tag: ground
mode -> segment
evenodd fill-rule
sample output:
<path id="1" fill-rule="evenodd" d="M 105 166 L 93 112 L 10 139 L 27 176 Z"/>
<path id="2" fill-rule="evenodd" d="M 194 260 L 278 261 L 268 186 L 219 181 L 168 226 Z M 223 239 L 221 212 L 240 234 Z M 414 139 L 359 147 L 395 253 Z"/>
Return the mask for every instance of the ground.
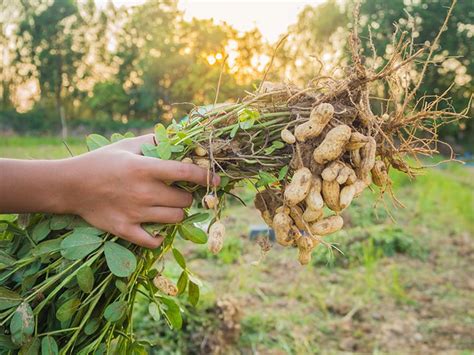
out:
<path id="1" fill-rule="evenodd" d="M 396 195 L 406 208 L 395 208 L 388 198 L 377 203 L 378 191 L 368 192 L 345 214 L 345 230 L 330 238 L 345 254 L 335 253 L 333 257 L 321 246 L 311 266 L 301 267 L 296 260 L 296 250 L 273 246 L 262 260 L 257 242 L 248 238 L 250 229 L 263 223 L 252 204 L 252 191 L 244 186 L 237 192 L 249 206 L 243 207 L 236 201 L 230 201 L 225 220 L 228 231 L 225 248 L 219 256 L 211 256 L 203 246 L 193 246 L 178 240 L 178 247 L 183 250 L 192 270 L 199 276 L 203 283 L 201 301 L 196 310 L 188 306 L 184 296 L 181 303 L 186 310 L 184 331 L 178 333 L 168 330 L 163 321 L 153 323 L 143 308 L 137 320 L 137 332 L 155 345 L 149 351 L 153 353 L 215 353 L 298 354 L 351 352 L 377 353 L 470 354 L 474 351 L 474 171 L 472 167 L 451 163 L 431 168 L 413 182 L 400 174 L 393 174 Z M 2 139 L 0 143 L 0 156 L 24 158 L 57 158 L 67 156 L 68 152 L 59 140 L 23 139 Z M 168 275 L 176 280 L 178 269 L 170 259 L 166 264 Z M 73 140 L 69 146 L 74 155 L 85 151 L 84 145 Z"/>

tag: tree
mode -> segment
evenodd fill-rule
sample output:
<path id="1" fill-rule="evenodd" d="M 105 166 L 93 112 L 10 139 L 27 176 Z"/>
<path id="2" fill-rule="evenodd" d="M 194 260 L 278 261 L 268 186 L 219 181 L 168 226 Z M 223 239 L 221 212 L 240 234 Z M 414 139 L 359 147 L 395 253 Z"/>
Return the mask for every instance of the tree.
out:
<path id="1" fill-rule="evenodd" d="M 45 0 L 38 0 L 34 3 L 21 0 L 24 15 L 18 29 L 17 52 L 17 61 L 22 65 L 29 67 L 27 78 L 34 76 L 38 78 L 42 99 L 54 99 L 57 114 L 61 121 L 63 138 L 67 136 L 67 132 L 65 100 L 69 97 L 73 97 L 80 92 L 77 86 L 78 79 L 84 74 L 78 73 L 87 52 L 87 42 L 79 30 L 83 23 L 75 0 L 55 0 L 51 3 Z"/>

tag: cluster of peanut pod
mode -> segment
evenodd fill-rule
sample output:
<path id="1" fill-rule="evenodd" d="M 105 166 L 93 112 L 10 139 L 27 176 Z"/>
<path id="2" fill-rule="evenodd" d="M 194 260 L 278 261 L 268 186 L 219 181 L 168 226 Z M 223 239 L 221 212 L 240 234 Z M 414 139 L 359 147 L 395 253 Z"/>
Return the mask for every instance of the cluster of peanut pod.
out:
<path id="1" fill-rule="evenodd" d="M 299 249 L 298 260 L 302 265 L 310 263 L 312 251 L 321 242 L 323 237 L 338 231 L 343 227 L 343 220 L 340 213 L 350 205 L 353 199 L 359 196 L 372 182 L 379 186 L 386 186 L 389 180 L 385 162 L 376 159 L 377 144 L 374 138 L 359 132 L 345 124 L 339 124 L 336 120 L 332 120 L 335 108 L 327 102 L 314 107 L 307 121 L 296 126 L 293 133 L 288 129 L 282 129 L 281 139 L 288 144 L 307 145 L 311 141 L 312 159 L 311 166 L 304 166 L 300 159 L 300 167 L 294 170 L 290 182 L 283 186 L 278 198 L 273 198 L 273 202 L 279 201 L 279 206 L 272 203 L 267 195 L 276 193 L 269 188 L 258 194 L 256 199 L 261 199 L 265 203 L 255 203 L 266 223 L 274 229 L 276 241 L 283 246 L 295 246 Z"/>

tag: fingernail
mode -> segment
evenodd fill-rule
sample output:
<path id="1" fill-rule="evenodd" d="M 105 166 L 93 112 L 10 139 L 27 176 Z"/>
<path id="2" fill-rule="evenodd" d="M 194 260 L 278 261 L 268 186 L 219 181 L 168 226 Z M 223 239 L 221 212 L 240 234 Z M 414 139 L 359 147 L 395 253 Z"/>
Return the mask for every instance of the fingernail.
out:
<path id="1" fill-rule="evenodd" d="M 218 175 L 214 175 L 213 178 L 212 182 L 214 186 L 218 186 L 220 183 L 220 176 Z"/>

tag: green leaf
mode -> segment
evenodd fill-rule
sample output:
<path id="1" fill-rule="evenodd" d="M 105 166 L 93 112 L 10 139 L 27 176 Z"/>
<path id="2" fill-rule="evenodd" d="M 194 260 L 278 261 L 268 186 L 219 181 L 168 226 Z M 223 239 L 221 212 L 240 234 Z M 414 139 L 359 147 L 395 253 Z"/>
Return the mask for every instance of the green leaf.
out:
<path id="1" fill-rule="evenodd" d="M 132 132 L 127 132 L 124 134 L 124 138 L 131 138 L 135 137 L 135 134 Z"/>
<path id="2" fill-rule="evenodd" d="M 130 355 L 148 355 L 149 353 L 143 345 L 138 342 L 134 341 L 131 345 L 129 352 Z"/>
<path id="3" fill-rule="evenodd" d="M 264 171 L 259 171 L 259 175 L 260 179 L 257 181 L 256 186 L 259 187 L 265 186 L 278 182 L 278 179 L 274 176 Z"/>
<path id="4" fill-rule="evenodd" d="M 10 331 L 12 338 L 13 343 L 18 345 L 22 345 L 28 342 L 34 331 L 35 324 L 33 312 L 29 304 L 23 301 L 14 313 L 10 323 Z"/>
<path id="5" fill-rule="evenodd" d="M 111 142 L 106 138 L 100 135 L 96 134 L 91 134 L 86 137 L 86 143 L 90 151 L 91 150 L 92 151 L 107 145 Z"/>
<path id="6" fill-rule="evenodd" d="M 113 133 L 111 136 L 110 141 L 113 143 L 117 142 L 124 139 L 126 138 L 121 134 L 117 133 Z"/>
<path id="7" fill-rule="evenodd" d="M 153 279 L 159 274 L 159 272 L 156 268 L 152 268 L 152 269 L 148 271 L 147 275 L 148 279 L 152 280 Z"/>
<path id="8" fill-rule="evenodd" d="M 151 302 L 148 307 L 148 311 L 150 315 L 155 321 L 159 321 L 161 317 L 158 305 L 154 302 Z"/>
<path id="9" fill-rule="evenodd" d="M 126 301 L 122 300 L 109 304 L 106 308 L 104 314 L 104 316 L 108 322 L 116 322 L 120 320 L 125 314 L 127 310 L 128 305 Z"/>
<path id="10" fill-rule="evenodd" d="M 158 154 L 156 148 L 156 146 L 149 144 L 143 144 L 141 147 L 141 151 L 143 155 L 149 157 L 158 158 Z"/>
<path id="11" fill-rule="evenodd" d="M 13 350 L 18 348 L 18 346 L 13 343 L 10 336 L 2 334 L 0 334 L 0 350 L 5 350 L 5 349 L 9 350 Z"/>
<path id="12" fill-rule="evenodd" d="M 53 215 L 53 216 L 50 221 L 50 226 L 51 230 L 60 230 L 64 229 L 69 226 L 72 222 L 75 216 L 71 215 Z"/>
<path id="13" fill-rule="evenodd" d="M 203 222 L 209 219 L 210 217 L 209 213 L 196 213 L 185 218 L 183 222 L 181 223 L 186 224 L 187 224 Z"/>
<path id="14" fill-rule="evenodd" d="M 81 259 L 85 257 L 95 250 L 100 247 L 103 242 L 101 238 L 97 236 L 92 234 L 84 233 L 80 231 L 75 230 L 72 234 L 65 238 L 61 243 L 61 253 L 63 257 L 70 260 L 74 260 Z"/>
<path id="15" fill-rule="evenodd" d="M 172 253 L 173 251 L 173 255 L 176 261 L 181 267 L 182 269 L 186 269 L 186 263 L 183 255 L 175 248 L 173 248 Z"/>
<path id="16" fill-rule="evenodd" d="M 179 307 L 174 300 L 167 298 L 161 297 L 160 299 L 162 302 L 164 306 L 164 312 L 166 317 L 169 322 L 170 326 L 174 329 L 178 330 L 181 329 L 182 325 L 182 318 L 181 313 Z"/>
<path id="17" fill-rule="evenodd" d="M 50 232 L 51 231 L 50 226 L 50 221 L 48 220 L 43 220 L 43 221 L 37 224 L 33 229 L 31 237 L 35 242 L 39 242 L 46 238 Z"/>
<path id="18" fill-rule="evenodd" d="M 89 293 L 92 291 L 94 283 L 94 275 L 93 271 L 90 266 L 86 265 L 79 269 L 76 275 L 77 281 L 80 288 L 84 293 Z"/>
<path id="19" fill-rule="evenodd" d="M 268 155 L 272 154 L 275 150 L 283 148 L 285 145 L 283 142 L 279 141 L 274 141 L 271 146 L 265 149 L 264 150 L 265 154 Z"/>
<path id="20" fill-rule="evenodd" d="M 135 255 L 130 251 L 124 247 L 116 243 L 110 241 L 106 241 L 104 248 L 105 256 L 107 264 L 111 272 L 115 275 L 119 277 L 127 277 L 131 275 L 136 269 L 137 261 Z"/>
<path id="21" fill-rule="evenodd" d="M 100 319 L 96 318 L 93 318 L 88 320 L 84 327 L 84 333 L 87 335 L 91 335 L 95 333 L 99 327 L 100 325 Z"/>
<path id="22" fill-rule="evenodd" d="M 159 123 L 160 124 L 155 125 L 155 136 L 157 143 L 165 142 L 169 141 L 168 134 L 166 129 L 163 124 Z"/>
<path id="23" fill-rule="evenodd" d="M 31 252 L 33 256 L 38 257 L 39 257 L 57 252 L 61 251 L 61 247 L 62 239 L 58 238 L 59 239 L 54 239 L 45 241 L 40 243 L 33 248 Z"/>
<path id="24" fill-rule="evenodd" d="M 87 234 L 94 235 L 98 236 L 104 234 L 105 232 L 94 227 L 90 226 L 78 226 L 74 228 L 74 232 L 77 233 Z"/>
<path id="25" fill-rule="evenodd" d="M 59 321 L 64 322 L 65 322 L 72 318 L 81 303 L 80 299 L 74 298 L 73 298 L 68 300 L 59 307 L 56 312 L 56 317 Z"/>
<path id="26" fill-rule="evenodd" d="M 180 145 L 171 145 L 170 150 L 171 148 L 171 152 L 176 153 L 178 153 L 184 151 L 184 146 Z"/>
<path id="27" fill-rule="evenodd" d="M 191 304 L 195 307 L 197 304 L 199 300 L 200 294 L 200 290 L 198 285 L 191 281 L 189 281 L 188 292 L 188 299 Z"/>
<path id="28" fill-rule="evenodd" d="M 38 355 L 40 350 L 40 341 L 39 339 L 35 337 L 23 345 L 19 350 L 18 355 Z"/>
<path id="29" fill-rule="evenodd" d="M 238 117 L 240 128 L 241 128 L 245 130 L 250 128 L 254 125 L 255 121 L 259 119 L 260 115 L 258 111 L 249 108 L 245 108 L 239 112 Z"/>
<path id="30" fill-rule="evenodd" d="M 2 311 L 10 308 L 16 306 L 22 302 L 22 298 L 19 294 L 8 289 L 3 287 L 0 287 L 0 311 Z"/>
<path id="31" fill-rule="evenodd" d="M 127 285 L 126 283 L 121 280 L 117 279 L 115 283 L 115 284 L 117 288 L 121 293 L 126 294 L 128 292 Z"/>
<path id="32" fill-rule="evenodd" d="M 168 160 L 171 158 L 172 150 L 171 145 L 168 141 L 164 141 L 157 144 L 156 151 L 159 158 L 163 160 Z"/>
<path id="33" fill-rule="evenodd" d="M 56 355 L 60 352 L 58 350 L 58 346 L 55 340 L 52 336 L 44 336 L 41 342 L 41 354 L 44 355 Z"/>
<path id="34" fill-rule="evenodd" d="M 230 133 L 230 138 L 234 138 L 238 131 L 239 127 L 240 126 L 236 124 L 232 129 Z"/>
<path id="35" fill-rule="evenodd" d="M 208 237 L 206 233 L 201 229 L 191 224 L 183 224 L 178 227 L 178 229 L 180 234 L 183 238 L 191 241 L 197 244 L 205 244 L 207 241 Z"/>
<path id="36" fill-rule="evenodd" d="M 289 167 L 287 164 L 286 166 L 282 167 L 279 172 L 278 176 L 278 180 L 280 181 L 284 179 L 286 177 Z"/>
<path id="37" fill-rule="evenodd" d="M 182 294 L 186 289 L 188 282 L 188 277 L 187 272 L 183 270 L 178 280 L 177 285 L 178 291 L 178 295 Z"/>
<path id="38" fill-rule="evenodd" d="M 10 266 L 16 262 L 16 260 L 3 250 L 0 249 L 0 270 L 6 268 Z"/>

